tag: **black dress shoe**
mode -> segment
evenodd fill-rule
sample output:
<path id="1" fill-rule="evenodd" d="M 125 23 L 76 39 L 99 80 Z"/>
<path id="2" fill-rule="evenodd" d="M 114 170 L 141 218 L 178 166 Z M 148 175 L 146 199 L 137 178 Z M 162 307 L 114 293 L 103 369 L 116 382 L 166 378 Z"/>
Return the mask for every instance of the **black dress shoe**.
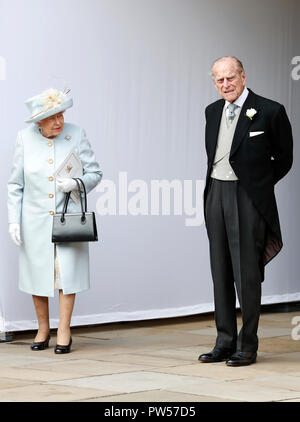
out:
<path id="1" fill-rule="evenodd" d="M 70 341 L 68 345 L 60 345 L 56 344 L 54 351 L 57 354 L 61 354 L 70 353 L 71 349 L 72 339 L 72 337 L 70 337 Z"/>
<path id="2" fill-rule="evenodd" d="M 226 365 L 234 367 L 241 366 L 246 366 L 252 364 L 256 362 L 257 354 L 257 352 L 236 352 L 226 361 Z"/>
<path id="3" fill-rule="evenodd" d="M 35 350 L 33 351 L 39 350 L 43 350 L 49 347 L 50 334 L 48 334 L 48 336 L 46 340 L 45 341 L 37 342 L 32 342 L 31 346 L 31 350 Z"/>
<path id="4" fill-rule="evenodd" d="M 226 360 L 232 355 L 233 351 L 233 350 L 216 349 L 216 348 L 211 351 L 211 352 L 203 354 L 200 355 L 198 359 L 200 361 L 205 363 L 218 362 L 224 361 Z"/>

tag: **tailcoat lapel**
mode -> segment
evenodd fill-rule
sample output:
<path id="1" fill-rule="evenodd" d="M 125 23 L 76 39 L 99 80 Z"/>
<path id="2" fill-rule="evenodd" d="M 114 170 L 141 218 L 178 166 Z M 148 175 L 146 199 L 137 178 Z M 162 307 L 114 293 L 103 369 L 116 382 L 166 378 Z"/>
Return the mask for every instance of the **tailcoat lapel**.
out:
<path id="1" fill-rule="evenodd" d="M 250 90 L 249 89 L 249 93 L 244 103 L 240 113 L 232 143 L 230 154 L 230 158 L 231 158 L 238 148 L 240 144 L 244 138 L 247 134 L 252 123 L 252 120 L 248 117 L 246 115 L 246 110 L 252 108 L 256 108 L 255 94 Z"/>
<path id="2" fill-rule="evenodd" d="M 219 129 L 221 121 L 223 109 L 225 102 L 224 100 L 221 100 L 216 103 L 214 112 L 213 112 L 211 116 L 211 120 L 208 126 L 208 130 L 207 139 L 209 140 L 209 144 L 210 158 L 212 161 L 214 159 L 217 143 L 219 131 Z"/>

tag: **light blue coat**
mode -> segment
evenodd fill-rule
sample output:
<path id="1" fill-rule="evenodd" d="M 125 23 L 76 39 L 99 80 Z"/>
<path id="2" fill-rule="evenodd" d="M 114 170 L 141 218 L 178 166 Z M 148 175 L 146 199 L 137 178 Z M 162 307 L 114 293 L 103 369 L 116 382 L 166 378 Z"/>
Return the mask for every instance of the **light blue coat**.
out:
<path id="1" fill-rule="evenodd" d="M 52 234 L 52 219 L 51 211 L 58 212 L 62 211 L 65 194 L 56 188 L 55 179 L 51 181 L 51 175 L 74 147 L 81 160 L 83 169 L 82 179 L 85 184 L 87 193 L 93 189 L 101 180 L 102 174 L 84 130 L 72 124 L 65 123 L 62 133 L 58 136 L 51 140 L 41 136 L 38 126 L 33 125 L 19 132 L 17 138 L 11 175 L 8 184 L 8 217 L 9 223 L 19 223 L 21 227 L 21 241 L 19 260 L 19 289 L 32 295 L 54 297 L 54 244 L 51 240 Z M 88 243 L 83 242 L 57 244 L 57 252 L 60 274 L 60 281 L 64 294 L 77 293 L 88 289 L 90 284 L 89 277 L 89 252 Z M 80 212 L 80 202 L 75 204 L 70 198 L 67 212 Z"/>

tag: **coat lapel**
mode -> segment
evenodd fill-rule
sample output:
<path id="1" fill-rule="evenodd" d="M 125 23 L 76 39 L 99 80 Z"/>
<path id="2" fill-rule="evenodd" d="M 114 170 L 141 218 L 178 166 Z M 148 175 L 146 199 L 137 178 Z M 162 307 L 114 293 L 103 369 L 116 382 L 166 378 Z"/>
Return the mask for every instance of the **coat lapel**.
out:
<path id="1" fill-rule="evenodd" d="M 249 130 L 252 120 L 248 117 L 246 115 L 246 110 L 252 108 L 256 108 L 255 94 L 250 90 L 249 89 L 249 93 L 243 105 L 236 128 L 232 144 L 230 153 L 230 157 L 233 157 L 232 156 L 238 148 L 241 143 L 243 139 L 247 134 Z"/>
<path id="2" fill-rule="evenodd" d="M 223 109 L 225 102 L 226 101 L 222 100 L 217 103 L 216 102 L 215 110 L 212 115 L 210 124 L 209 125 L 209 131 L 208 138 L 210 141 L 210 147 L 211 157 L 209 158 L 213 159 L 214 157 L 217 143 L 220 124 L 222 116 Z"/>

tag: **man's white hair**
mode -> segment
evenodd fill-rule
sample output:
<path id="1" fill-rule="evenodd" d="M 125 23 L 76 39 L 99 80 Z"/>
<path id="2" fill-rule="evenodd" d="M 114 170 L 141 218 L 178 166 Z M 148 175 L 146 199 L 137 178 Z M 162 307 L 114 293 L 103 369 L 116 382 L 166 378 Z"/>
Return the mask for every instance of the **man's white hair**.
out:
<path id="1" fill-rule="evenodd" d="M 235 63 L 237 71 L 240 73 L 244 72 L 244 68 L 242 62 L 237 57 L 233 56 L 224 56 L 219 58 L 214 61 L 211 67 L 211 70 L 210 75 L 214 78 L 213 68 L 217 62 L 224 61 L 228 59 L 232 59 Z"/>

